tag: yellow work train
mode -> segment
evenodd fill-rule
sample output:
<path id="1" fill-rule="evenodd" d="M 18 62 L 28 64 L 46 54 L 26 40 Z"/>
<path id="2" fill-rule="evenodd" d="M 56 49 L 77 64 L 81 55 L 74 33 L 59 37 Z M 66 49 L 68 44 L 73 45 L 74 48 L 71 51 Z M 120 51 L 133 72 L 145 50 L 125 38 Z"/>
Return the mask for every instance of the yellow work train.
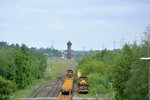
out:
<path id="1" fill-rule="evenodd" d="M 78 74 L 78 93 L 83 94 L 87 94 L 88 92 L 88 78 L 84 76 L 82 76 L 80 68 L 78 70 L 77 76 Z"/>
<path id="2" fill-rule="evenodd" d="M 78 93 L 83 94 L 87 94 L 88 92 L 88 85 L 87 81 L 88 83 L 88 78 L 86 77 L 81 76 L 83 77 L 79 77 L 78 82 Z"/>
<path id="3" fill-rule="evenodd" d="M 72 98 L 73 84 L 73 79 L 74 73 L 73 75 L 73 70 L 67 70 L 67 72 L 65 80 L 61 90 L 58 96 L 57 100 L 71 100 Z"/>

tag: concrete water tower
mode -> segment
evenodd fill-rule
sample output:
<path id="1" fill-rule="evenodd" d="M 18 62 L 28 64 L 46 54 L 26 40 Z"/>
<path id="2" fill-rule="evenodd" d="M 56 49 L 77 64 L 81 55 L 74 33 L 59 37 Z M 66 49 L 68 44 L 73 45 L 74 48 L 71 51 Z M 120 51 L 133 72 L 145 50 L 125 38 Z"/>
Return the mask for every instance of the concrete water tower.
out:
<path id="1" fill-rule="evenodd" d="M 69 41 L 68 40 L 67 47 L 67 59 L 71 60 L 72 58 L 72 52 L 71 47 L 72 43 Z"/>

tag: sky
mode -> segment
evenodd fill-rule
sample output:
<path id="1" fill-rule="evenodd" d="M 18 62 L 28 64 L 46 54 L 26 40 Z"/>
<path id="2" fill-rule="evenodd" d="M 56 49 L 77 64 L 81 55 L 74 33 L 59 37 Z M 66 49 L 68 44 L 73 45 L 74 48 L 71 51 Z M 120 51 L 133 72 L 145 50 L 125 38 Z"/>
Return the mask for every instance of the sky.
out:
<path id="1" fill-rule="evenodd" d="M 43 47 L 47 48 L 53 45 L 55 49 L 63 50 L 67 49 L 66 43 L 70 40 L 72 43 L 72 49 L 75 50 L 100 50 L 104 48 L 112 49 L 116 48 L 120 48 L 124 43 L 131 43 L 136 40 L 138 42 L 139 42 L 147 26 L 150 25 L 150 0 L 0 0 L 0 41 L 7 41 L 9 44 L 14 43 L 22 44 L 23 43 L 30 47 L 36 47 L 38 48 Z"/>

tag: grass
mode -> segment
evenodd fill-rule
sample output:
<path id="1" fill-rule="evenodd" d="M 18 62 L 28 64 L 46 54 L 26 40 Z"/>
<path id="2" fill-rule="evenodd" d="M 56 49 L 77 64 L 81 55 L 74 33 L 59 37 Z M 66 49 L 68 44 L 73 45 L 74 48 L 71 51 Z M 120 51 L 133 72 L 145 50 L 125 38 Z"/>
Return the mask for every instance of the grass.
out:
<path id="1" fill-rule="evenodd" d="M 35 79 L 37 80 L 33 80 L 33 82 L 24 89 L 17 90 L 15 93 L 13 93 L 10 99 L 13 100 L 19 100 L 19 98 L 23 98 L 28 97 L 32 94 L 33 90 L 41 84 L 47 82 L 47 80 L 43 79 Z"/>
<path id="2" fill-rule="evenodd" d="M 60 60 L 49 59 L 48 62 L 48 68 L 47 66 L 45 74 L 46 76 L 44 77 L 48 77 L 51 81 L 52 80 L 56 79 L 57 76 L 67 68 L 71 67 L 76 63 L 73 61 L 64 60 L 58 59 Z"/>
<path id="3" fill-rule="evenodd" d="M 19 90 L 12 94 L 11 98 L 9 99 L 12 100 L 19 100 L 19 98 L 25 98 L 30 96 L 34 90 L 35 89 L 41 84 L 46 83 L 50 81 L 55 81 L 57 77 L 59 74 L 60 73 L 64 71 L 65 69 L 76 65 L 76 62 L 75 61 L 71 61 L 59 59 L 48 59 L 47 63 L 48 65 L 46 69 L 44 74 L 44 78 L 43 79 L 39 79 L 33 80 L 33 82 L 24 89 Z"/>
<path id="4" fill-rule="evenodd" d="M 88 97 L 92 98 L 95 98 L 96 96 L 92 94 L 79 94 L 79 97 L 82 98 L 90 98 Z"/>

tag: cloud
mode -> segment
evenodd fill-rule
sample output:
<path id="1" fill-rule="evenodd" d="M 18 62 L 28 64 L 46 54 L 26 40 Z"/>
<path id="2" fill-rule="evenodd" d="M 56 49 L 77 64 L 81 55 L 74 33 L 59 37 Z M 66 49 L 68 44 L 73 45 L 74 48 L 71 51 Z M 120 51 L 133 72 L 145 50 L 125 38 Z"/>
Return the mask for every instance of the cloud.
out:
<path id="1" fill-rule="evenodd" d="M 53 0 L 18 0 L 10 2 L 3 0 L 3 3 L 0 3 L 0 34 L 4 33 L 3 34 L 3 39 L 20 42 L 33 43 L 37 45 L 40 44 L 40 46 L 45 43 L 40 41 L 45 41 L 54 40 L 61 44 L 56 47 L 62 47 L 62 41 L 67 41 L 71 39 L 75 43 L 74 45 L 76 49 L 80 44 L 80 47 L 85 46 L 90 49 L 96 47 L 96 43 L 103 42 L 102 44 L 97 44 L 100 45 L 105 44 L 111 47 L 113 46 L 110 42 L 114 41 L 114 39 L 118 39 L 123 36 L 129 40 L 133 40 L 131 34 L 132 33 L 136 34 L 143 31 L 145 28 L 145 26 L 149 24 L 150 11 L 150 2 L 146 0 L 142 1 L 138 0 L 137 1 L 133 0 L 109 0 L 105 1 L 99 0 L 57 0 L 59 1 Z M 8 38 L 8 36 L 11 32 L 12 36 Z"/>

